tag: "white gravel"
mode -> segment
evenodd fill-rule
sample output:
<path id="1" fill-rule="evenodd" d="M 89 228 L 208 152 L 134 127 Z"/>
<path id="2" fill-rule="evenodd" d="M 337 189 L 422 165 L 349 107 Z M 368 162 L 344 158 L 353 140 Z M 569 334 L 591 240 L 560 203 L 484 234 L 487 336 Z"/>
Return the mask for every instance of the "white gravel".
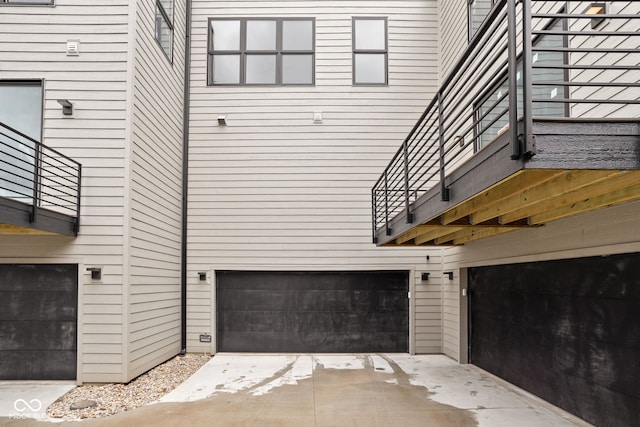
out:
<path id="1" fill-rule="evenodd" d="M 210 360 L 211 356 L 207 354 L 200 354 L 190 353 L 183 356 L 177 356 L 149 371 L 126 384 L 113 384 L 83 385 L 74 389 L 49 406 L 46 413 L 51 419 L 70 420 L 77 420 L 109 416 L 124 411 L 129 411 L 156 401 L 174 389 Z M 81 401 L 96 401 L 95 406 L 83 409 L 70 409 L 71 405 Z"/>

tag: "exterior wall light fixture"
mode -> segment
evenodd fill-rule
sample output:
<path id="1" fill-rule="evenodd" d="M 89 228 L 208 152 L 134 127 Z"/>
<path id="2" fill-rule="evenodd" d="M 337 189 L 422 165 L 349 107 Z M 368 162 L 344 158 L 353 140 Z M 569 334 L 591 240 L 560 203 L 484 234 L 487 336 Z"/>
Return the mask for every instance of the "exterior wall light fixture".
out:
<path id="1" fill-rule="evenodd" d="M 591 3 L 587 9 L 584 13 L 588 15 L 602 15 L 606 14 L 606 3 Z M 591 28 L 593 29 L 600 25 L 601 23 L 605 21 L 605 17 L 596 17 L 594 16 L 591 20 Z"/>
<path id="2" fill-rule="evenodd" d="M 198 272 L 198 276 L 200 281 L 206 281 L 207 279 L 207 273 L 205 272 Z"/>
<path id="3" fill-rule="evenodd" d="M 100 267 L 90 267 L 86 270 L 89 271 L 91 275 L 91 279 L 94 280 L 101 280 L 102 278 L 101 276 L 102 272 L 102 268 Z"/>
<path id="4" fill-rule="evenodd" d="M 227 116 L 225 115 L 219 115 L 217 119 L 219 127 L 220 126 L 227 126 L 228 124 L 227 120 Z"/>
<path id="5" fill-rule="evenodd" d="M 57 102 L 62 106 L 63 110 L 62 109 L 63 115 L 72 115 L 73 113 L 73 105 L 69 100 L 65 99 L 58 99 Z"/>

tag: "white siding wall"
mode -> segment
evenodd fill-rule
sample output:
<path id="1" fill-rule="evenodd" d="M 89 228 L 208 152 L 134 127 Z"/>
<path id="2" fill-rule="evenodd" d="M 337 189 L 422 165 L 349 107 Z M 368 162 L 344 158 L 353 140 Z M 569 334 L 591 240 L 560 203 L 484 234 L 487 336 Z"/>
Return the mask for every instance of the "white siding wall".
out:
<path id="1" fill-rule="evenodd" d="M 125 0 L 111 0 L 107 2 L 79 2 L 68 0 L 57 0 L 55 6 L 0 6 L 0 79 L 45 79 L 44 121 L 43 142 L 82 163 L 83 171 L 81 232 L 77 239 L 52 236 L 0 236 L 0 262 L 61 262 L 80 263 L 80 267 L 103 266 L 103 283 L 92 284 L 89 275 L 82 269 L 79 316 L 81 379 L 87 382 L 113 381 L 121 379 L 124 374 L 123 358 L 123 296 L 125 279 L 123 275 L 123 223 L 126 119 L 128 20 L 129 3 Z M 56 99 L 68 99 L 74 103 L 74 117 L 63 116 Z M 66 42 L 69 38 L 80 40 L 80 56 L 66 56 Z"/>
<path id="2" fill-rule="evenodd" d="M 168 60 L 154 37 L 155 15 L 155 2 L 138 2 L 136 21 L 135 67 L 134 74 L 131 161 L 130 255 L 129 259 L 130 277 L 128 308 L 129 335 L 128 340 L 128 380 L 177 354 L 180 350 L 181 299 L 180 290 L 182 170 L 185 13 L 183 0 L 175 0 L 173 62 Z"/>
<path id="3" fill-rule="evenodd" d="M 213 269 L 335 270 L 414 268 L 417 283 L 415 303 L 417 308 L 416 352 L 440 351 L 440 283 L 420 285 L 420 274 L 433 268 L 432 263 L 440 269 L 440 250 L 397 248 L 376 248 L 371 242 L 370 189 L 429 101 L 437 85 L 438 51 L 437 0 L 383 1 L 214 1 L 194 0 L 193 25 L 190 142 L 188 309 L 188 350 L 207 351 L 214 347 L 198 343 L 198 334 L 214 331 L 213 286 L 197 282 L 197 272 Z M 314 87 L 206 87 L 207 18 L 265 16 L 284 17 L 312 17 L 316 19 L 316 83 Z M 353 87 L 351 78 L 351 25 L 353 16 L 388 16 L 389 36 L 389 87 Z M 229 127 L 218 127 L 215 120 L 219 114 L 227 114 Z M 313 112 L 323 113 L 323 124 L 313 124 Z M 427 265 L 426 254 L 433 256 Z"/>
<path id="4" fill-rule="evenodd" d="M 439 16 L 438 27 L 440 42 L 439 54 L 440 72 L 440 79 L 443 80 L 451 71 L 455 63 L 467 47 L 468 43 L 467 6 L 467 0 L 438 0 Z"/>

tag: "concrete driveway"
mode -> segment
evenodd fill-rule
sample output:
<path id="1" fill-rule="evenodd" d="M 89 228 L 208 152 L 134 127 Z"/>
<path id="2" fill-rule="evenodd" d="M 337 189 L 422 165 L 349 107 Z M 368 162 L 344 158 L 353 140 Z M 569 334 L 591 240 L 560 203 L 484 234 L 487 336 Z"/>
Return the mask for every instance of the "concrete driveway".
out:
<path id="1" fill-rule="evenodd" d="M 538 426 L 542 427 L 588 425 L 540 401 L 517 389 L 491 377 L 473 366 L 459 365 L 445 356 L 411 356 L 403 354 L 348 355 L 272 355 L 218 354 L 194 375 L 158 403 L 100 420 L 81 421 L 81 426 L 123 425 L 148 426 L 368 426 Z M 33 421 L 9 420 L 8 425 L 43 425 Z M 80 425 L 75 422 L 62 425 Z"/>

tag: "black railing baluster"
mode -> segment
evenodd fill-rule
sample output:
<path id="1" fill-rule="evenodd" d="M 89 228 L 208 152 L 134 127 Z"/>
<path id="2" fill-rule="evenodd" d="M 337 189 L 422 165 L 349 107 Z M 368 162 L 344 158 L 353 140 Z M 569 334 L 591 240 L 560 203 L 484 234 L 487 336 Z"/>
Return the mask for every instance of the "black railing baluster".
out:
<path id="1" fill-rule="evenodd" d="M 522 153 L 518 128 L 518 99 L 517 64 L 518 60 L 517 53 L 517 33 L 516 0 L 508 0 L 508 76 L 509 92 L 508 96 L 509 104 L 509 132 L 511 136 L 510 141 L 512 150 L 511 159 L 515 160 L 520 158 Z"/>
<path id="2" fill-rule="evenodd" d="M 533 135 L 532 100 L 532 33 L 531 0 L 522 0 L 522 51 L 522 76 L 523 98 L 522 102 L 523 114 L 523 156 L 530 157 L 534 155 L 536 151 L 535 144 L 535 139 Z"/>
<path id="3" fill-rule="evenodd" d="M 384 186 L 385 190 L 384 194 L 385 200 L 385 225 L 386 233 L 387 235 L 391 235 L 391 230 L 389 226 L 389 202 L 388 198 L 389 194 L 388 183 L 388 172 L 389 171 L 385 170 L 384 175 Z"/>
<path id="4" fill-rule="evenodd" d="M 405 198 L 406 220 L 407 223 L 413 223 L 413 216 L 411 210 L 410 191 L 409 168 L 409 159 L 408 140 L 405 138 L 403 151 L 404 173 L 404 194 Z"/>
<path id="5" fill-rule="evenodd" d="M 446 186 L 445 177 L 446 179 L 445 166 L 445 146 L 444 123 L 444 114 L 443 107 L 442 92 L 438 90 L 437 97 L 438 120 L 439 124 L 438 126 L 439 138 L 439 148 L 440 180 L 441 201 L 449 201 L 449 191 Z"/>

